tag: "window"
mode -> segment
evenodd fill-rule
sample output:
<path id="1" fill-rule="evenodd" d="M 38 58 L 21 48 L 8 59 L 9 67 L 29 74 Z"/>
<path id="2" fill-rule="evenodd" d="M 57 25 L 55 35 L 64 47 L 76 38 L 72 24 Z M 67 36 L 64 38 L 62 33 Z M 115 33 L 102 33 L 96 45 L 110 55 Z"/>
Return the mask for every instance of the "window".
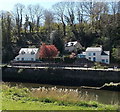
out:
<path id="1" fill-rule="evenodd" d="M 31 61 L 34 61 L 33 57 L 32 59 L 31 57 Z"/>
<path id="2" fill-rule="evenodd" d="M 19 58 L 16 59 L 19 61 Z"/>
<path id="3" fill-rule="evenodd" d="M 108 62 L 108 59 L 106 59 L 106 62 Z"/>
<path id="4" fill-rule="evenodd" d="M 102 59 L 103 64 L 105 61 L 105 59 Z"/>
<path id="5" fill-rule="evenodd" d="M 21 53 L 22 55 L 26 53 L 24 51 L 23 52 L 22 50 Z"/>
<path id="6" fill-rule="evenodd" d="M 97 58 L 93 57 L 93 61 L 96 61 L 96 59 Z"/>
<path id="7" fill-rule="evenodd" d="M 91 60 L 91 57 L 89 57 L 89 60 Z"/>
<path id="8" fill-rule="evenodd" d="M 33 52 L 32 50 L 31 55 L 35 54 L 34 50 Z"/>
<path id="9" fill-rule="evenodd" d="M 71 43 L 71 46 L 75 45 L 73 44 L 75 43 Z"/>
<path id="10" fill-rule="evenodd" d="M 93 56 L 97 55 L 95 54 L 97 53 L 93 53 Z"/>
<path id="11" fill-rule="evenodd" d="M 21 58 L 22 61 L 24 61 L 24 58 Z"/>
<path id="12" fill-rule="evenodd" d="M 91 53 L 90 53 L 87 55 L 91 56 Z"/>
<path id="13" fill-rule="evenodd" d="M 66 44 L 66 48 L 68 45 L 69 44 Z"/>

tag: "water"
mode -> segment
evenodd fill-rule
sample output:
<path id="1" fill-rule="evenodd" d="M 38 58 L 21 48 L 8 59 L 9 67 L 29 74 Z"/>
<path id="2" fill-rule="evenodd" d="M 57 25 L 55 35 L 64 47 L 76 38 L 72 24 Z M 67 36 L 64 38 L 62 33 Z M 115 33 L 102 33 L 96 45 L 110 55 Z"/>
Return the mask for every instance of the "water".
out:
<path id="1" fill-rule="evenodd" d="M 88 97 L 91 101 L 91 99 L 95 101 L 98 101 L 99 103 L 108 104 L 113 104 L 111 105 L 116 104 L 120 104 L 120 92 L 113 91 L 103 90 L 88 89 L 81 89 L 80 87 L 76 87 L 62 86 L 56 86 L 56 88 L 72 89 L 77 89 L 79 90 L 81 95 L 87 94 Z M 26 87 L 31 89 L 32 88 L 46 87 L 46 88 L 50 87 L 54 87 L 54 85 L 37 84 L 33 83 L 23 83 L 13 82 L 9 82 L 9 85 L 13 86 L 17 85 L 21 85 L 22 87 Z"/>

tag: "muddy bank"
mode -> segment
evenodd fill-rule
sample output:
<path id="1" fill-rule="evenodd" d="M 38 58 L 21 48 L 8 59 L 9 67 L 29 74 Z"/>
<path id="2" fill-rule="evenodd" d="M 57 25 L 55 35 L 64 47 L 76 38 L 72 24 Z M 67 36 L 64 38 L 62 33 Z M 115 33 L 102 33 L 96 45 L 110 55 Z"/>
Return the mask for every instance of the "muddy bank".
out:
<path id="1" fill-rule="evenodd" d="M 101 87 L 99 88 L 105 90 L 120 91 L 120 83 L 112 83 L 112 82 L 108 84 L 106 83 Z"/>
<path id="2" fill-rule="evenodd" d="M 71 70 L 56 68 L 17 68 L 11 67 L 13 68 L 3 67 L 2 70 L 2 80 L 10 82 L 10 81 L 15 82 L 28 82 L 33 83 L 48 84 L 70 86 L 87 86 L 100 87 L 104 85 L 106 83 L 111 83 L 109 82 L 118 83 L 120 82 L 120 71 L 110 71 L 92 70 L 76 70 L 78 69 Z"/>
<path id="3" fill-rule="evenodd" d="M 82 89 L 90 89 L 99 90 L 103 90 L 116 91 L 120 91 L 120 83 L 114 83 L 110 82 L 112 83 L 107 84 L 109 83 L 105 83 L 103 86 L 99 87 L 93 87 L 85 86 L 81 86 Z"/>

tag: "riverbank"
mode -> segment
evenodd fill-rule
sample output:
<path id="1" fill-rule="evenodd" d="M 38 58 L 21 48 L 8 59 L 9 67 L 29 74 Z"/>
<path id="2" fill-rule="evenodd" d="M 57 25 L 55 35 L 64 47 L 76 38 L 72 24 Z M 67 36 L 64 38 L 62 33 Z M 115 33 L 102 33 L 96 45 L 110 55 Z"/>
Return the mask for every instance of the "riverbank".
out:
<path id="1" fill-rule="evenodd" d="M 66 89 L 65 90 L 63 89 L 61 90 L 54 87 L 52 88 L 43 88 L 45 87 L 32 89 L 26 88 L 24 88 L 18 85 L 13 87 L 14 86 L 10 87 L 9 85 L 3 84 L 2 87 L 2 91 L 0 91 L 0 94 L 2 94 L 2 109 L 0 110 L 116 110 L 117 112 L 118 108 L 118 105 L 104 105 L 97 102 L 96 102 L 89 100 L 90 99 L 85 96 L 85 97 L 82 96 L 78 96 L 78 92 L 77 90 L 73 90 L 71 89 L 70 91 Z"/>
<path id="2" fill-rule="evenodd" d="M 2 70 L 2 79 L 3 81 L 12 82 L 22 82 L 46 84 L 58 85 L 71 86 L 85 86 L 96 87 L 100 87 L 104 85 L 105 83 L 109 83 L 108 84 L 112 82 L 115 83 L 119 83 L 120 81 L 120 71 L 116 71 L 98 70 L 92 70 L 72 68 L 71 69 L 50 67 L 44 67 L 40 68 L 36 67 L 26 67 L 28 68 L 22 67 L 3 67 Z"/>

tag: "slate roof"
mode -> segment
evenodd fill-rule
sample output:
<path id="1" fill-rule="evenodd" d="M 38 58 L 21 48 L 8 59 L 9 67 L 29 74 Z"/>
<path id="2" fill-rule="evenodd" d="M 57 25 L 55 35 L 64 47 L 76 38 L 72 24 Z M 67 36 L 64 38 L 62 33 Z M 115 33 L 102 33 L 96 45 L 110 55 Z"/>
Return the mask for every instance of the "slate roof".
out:
<path id="1" fill-rule="evenodd" d="M 21 48 L 19 52 L 20 55 L 23 51 L 24 52 L 28 54 L 31 54 L 29 53 L 34 52 L 36 54 L 38 52 L 38 48 Z"/>
<path id="2" fill-rule="evenodd" d="M 102 48 L 100 47 L 89 47 L 85 50 L 88 51 L 102 51 Z"/>
<path id="3" fill-rule="evenodd" d="M 66 44 L 66 48 L 67 47 L 73 46 L 77 44 L 77 41 L 72 41 L 74 42 L 69 42 Z"/>
<path id="4" fill-rule="evenodd" d="M 101 55 L 109 55 L 109 51 L 103 51 L 102 50 Z"/>

